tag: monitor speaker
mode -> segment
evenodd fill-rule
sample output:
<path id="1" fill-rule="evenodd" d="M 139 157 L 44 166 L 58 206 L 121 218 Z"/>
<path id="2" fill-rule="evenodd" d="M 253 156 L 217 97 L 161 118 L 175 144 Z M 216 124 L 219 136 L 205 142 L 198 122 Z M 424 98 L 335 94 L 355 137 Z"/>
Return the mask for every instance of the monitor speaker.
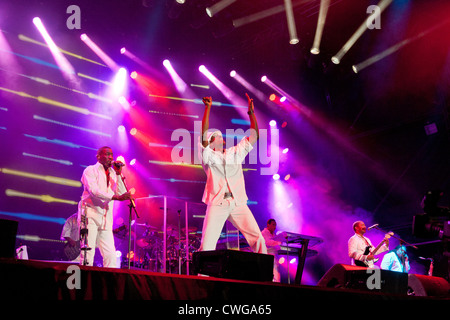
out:
<path id="1" fill-rule="evenodd" d="M 193 255 L 193 260 L 194 272 L 197 274 L 209 275 L 215 277 L 241 280 L 258 281 L 273 281 L 273 271 L 274 255 L 262 254 L 232 250 L 215 250 L 213 251 L 205 251 L 195 252 Z"/>
<path id="2" fill-rule="evenodd" d="M 368 291 L 373 291 L 396 294 L 406 294 L 408 286 L 408 274 L 379 269 L 370 269 L 351 265 L 337 264 L 330 268 L 327 272 L 319 281 L 317 285 L 322 287 L 343 288 Z"/>
<path id="3" fill-rule="evenodd" d="M 15 258 L 15 250 L 16 238 L 18 226 L 18 222 L 11 220 L 0 219 L 0 258 Z"/>
<path id="4" fill-rule="evenodd" d="M 431 276 L 412 274 L 408 275 L 408 294 L 417 296 L 450 297 L 450 285 L 448 281 L 443 278 Z"/>

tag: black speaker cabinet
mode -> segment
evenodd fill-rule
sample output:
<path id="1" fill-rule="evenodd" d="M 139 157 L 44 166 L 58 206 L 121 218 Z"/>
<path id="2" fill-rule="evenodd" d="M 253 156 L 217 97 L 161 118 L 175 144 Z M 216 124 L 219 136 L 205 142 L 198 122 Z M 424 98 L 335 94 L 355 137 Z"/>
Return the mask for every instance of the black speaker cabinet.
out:
<path id="1" fill-rule="evenodd" d="M 352 265 L 336 264 L 320 279 L 317 285 L 322 287 L 345 288 L 359 290 L 380 292 L 396 294 L 407 294 L 408 284 L 408 275 L 409 274 L 379 269 L 369 269 Z M 375 279 L 377 273 L 378 271 L 379 279 Z"/>
<path id="2" fill-rule="evenodd" d="M 15 258 L 15 245 L 18 226 L 18 222 L 11 220 L 0 219 L 0 258 Z"/>
<path id="3" fill-rule="evenodd" d="M 450 297 L 450 285 L 448 281 L 443 278 L 431 276 L 411 274 L 408 277 L 408 294 L 416 296 L 423 296 L 446 297 Z"/>
<path id="4" fill-rule="evenodd" d="M 273 270 L 274 256 L 266 254 L 261 254 L 232 250 L 216 250 L 212 251 L 206 251 L 194 252 L 193 257 L 194 273 L 201 274 L 222 278 L 255 281 L 272 281 L 273 277 Z"/>

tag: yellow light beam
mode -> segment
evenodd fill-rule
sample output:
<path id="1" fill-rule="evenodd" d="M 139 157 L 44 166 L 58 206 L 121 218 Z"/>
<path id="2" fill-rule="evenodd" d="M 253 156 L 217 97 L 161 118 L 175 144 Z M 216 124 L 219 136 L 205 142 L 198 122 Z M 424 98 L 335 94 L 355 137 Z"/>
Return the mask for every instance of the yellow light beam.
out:
<path id="1" fill-rule="evenodd" d="M 19 176 L 32 179 L 41 180 L 51 183 L 63 185 L 73 187 L 81 187 L 81 182 L 79 181 L 63 178 L 53 176 L 36 174 L 12 169 L 4 168 L 0 168 L 0 172 L 11 175 Z"/>
<path id="2" fill-rule="evenodd" d="M 87 109 L 88 108 L 83 108 L 74 106 L 54 100 L 40 96 L 36 97 L 26 93 L 17 91 L 2 87 L 0 87 L 0 90 L 7 92 L 24 97 L 34 99 L 42 103 L 58 107 L 72 111 L 80 113 L 87 115 L 91 115 L 105 119 L 112 120 L 112 118 L 108 116 L 97 113 L 92 112 Z"/>
<path id="3" fill-rule="evenodd" d="M 105 67 L 107 67 L 107 66 L 103 64 L 93 60 L 83 57 L 79 55 L 62 49 L 58 47 L 59 51 L 65 54 L 76 58 L 82 60 L 95 64 Z M 19 34 L 18 37 L 20 40 L 31 43 L 46 47 L 48 48 L 48 45 L 46 44 L 33 39 L 21 34 Z"/>
<path id="4" fill-rule="evenodd" d="M 74 205 L 78 205 L 78 202 L 74 201 L 57 198 L 53 197 L 49 195 L 39 195 L 27 193 L 22 192 L 10 189 L 6 189 L 5 192 L 6 195 L 12 197 L 18 197 L 34 199 L 49 203 L 54 202 L 69 204 Z"/>

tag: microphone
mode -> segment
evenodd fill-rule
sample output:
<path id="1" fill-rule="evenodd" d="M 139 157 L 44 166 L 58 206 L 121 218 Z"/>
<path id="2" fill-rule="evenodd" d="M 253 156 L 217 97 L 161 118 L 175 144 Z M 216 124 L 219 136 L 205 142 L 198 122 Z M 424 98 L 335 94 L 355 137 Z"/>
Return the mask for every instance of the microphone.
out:
<path id="1" fill-rule="evenodd" d="M 375 224 L 367 228 L 367 230 L 370 230 L 374 228 L 378 227 L 379 224 Z"/>
<path id="2" fill-rule="evenodd" d="M 125 165 L 125 164 L 119 161 L 112 161 L 112 165 L 119 168 L 122 167 L 126 166 Z"/>

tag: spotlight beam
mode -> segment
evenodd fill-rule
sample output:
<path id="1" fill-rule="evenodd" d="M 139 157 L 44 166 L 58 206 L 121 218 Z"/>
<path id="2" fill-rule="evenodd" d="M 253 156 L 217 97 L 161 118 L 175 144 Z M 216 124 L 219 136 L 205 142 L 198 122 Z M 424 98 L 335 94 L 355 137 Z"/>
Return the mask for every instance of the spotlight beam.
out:
<path id="1" fill-rule="evenodd" d="M 208 15 L 208 16 L 212 18 L 213 16 L 224 9 L 229 6 L 237 0 L 222 0 L 209 7 L 206 8 L 206 12 Z"/>
<path id="2" fill-rule="evenodd" d="M 238 105 L 245 105 L 246 103 L 243 99 L 239 97 L 230 89 L 225 85 L 218 79 L 203 65 L 199 66 L 199 71 L 207 77 L 221 92 L 227 99 L 228 101 L 232 103 L 236 103 L 236 101 Z M 246 112 L 238 108 L 237 110 L 243 117 L 247 117 Z"/>
<path id="3" fill-rule="evenodd" d="M 63 76 L 76 87 L 80 87 L 79 81 L 76 75 L 75 71 L 73 67 L 69 62 L 63 55 L 47 31 L 40 18 L 38 17 L 33 18 L 33 22 L 38 30 L 41 34 L 47 44 L 49 49 L 55 60 L 57 64 L 63 72 Z"/>
<path id="4" fill-rule="evenodd" d="M 321 0 L 319 14 L 314 41 L 310 52 L 313 54 L 319 54 L 320 52 L 320 45 L 322 37 L 324 27 L 328 10 L 330 4 L 330 0 Z"/>
<path id="5" fill-rule="evenodd" d="M 110 69 L 114 71 L 118 71 L 119 67 L 116 62 L 113 61 L 102 49 L 89 38 L 86 34 L 82 34 L 80 37 L 83 42 L 107 65 Z"/>
<path id="6" fill-rule="evenodd" d="M 284 0 L 284 4 L 286 13 L 288 28 L 290 39 L 290 44 L 297 44 L 299 41 L 297 34 L 296 27 L 295 19 L 294 17 L 293 8 L 291 0 Z"/>
<path id="7" fill-rule="evenodd" d="M 357 64 L 352 66 L 353 72 L 357 73 L 375 63 L 379 61 L 396 52 L 408 44 L 425 36 L 436 29 L 437 29 L 450 22 L 450 19 L 448 19 L 443 22 L 421 33 L 414 37 L 411 37 L 400 42 L 377 54 Z"/>
<path id="8" fill-rule="evenodd" d="M 342 59 L 345 55 L 362 35 L 367 29 L 367 26 L 371 24 L 375 19 L 377 19 L 386 8 L 394 0 L 381 0 L 377 6 L 381 9 L 375 11 L 370 15 L 367 18 L 360 26 L 344 45 L 337 54 L 332 57 L 331 60 L 334 64 L 339 64 Z"/>

